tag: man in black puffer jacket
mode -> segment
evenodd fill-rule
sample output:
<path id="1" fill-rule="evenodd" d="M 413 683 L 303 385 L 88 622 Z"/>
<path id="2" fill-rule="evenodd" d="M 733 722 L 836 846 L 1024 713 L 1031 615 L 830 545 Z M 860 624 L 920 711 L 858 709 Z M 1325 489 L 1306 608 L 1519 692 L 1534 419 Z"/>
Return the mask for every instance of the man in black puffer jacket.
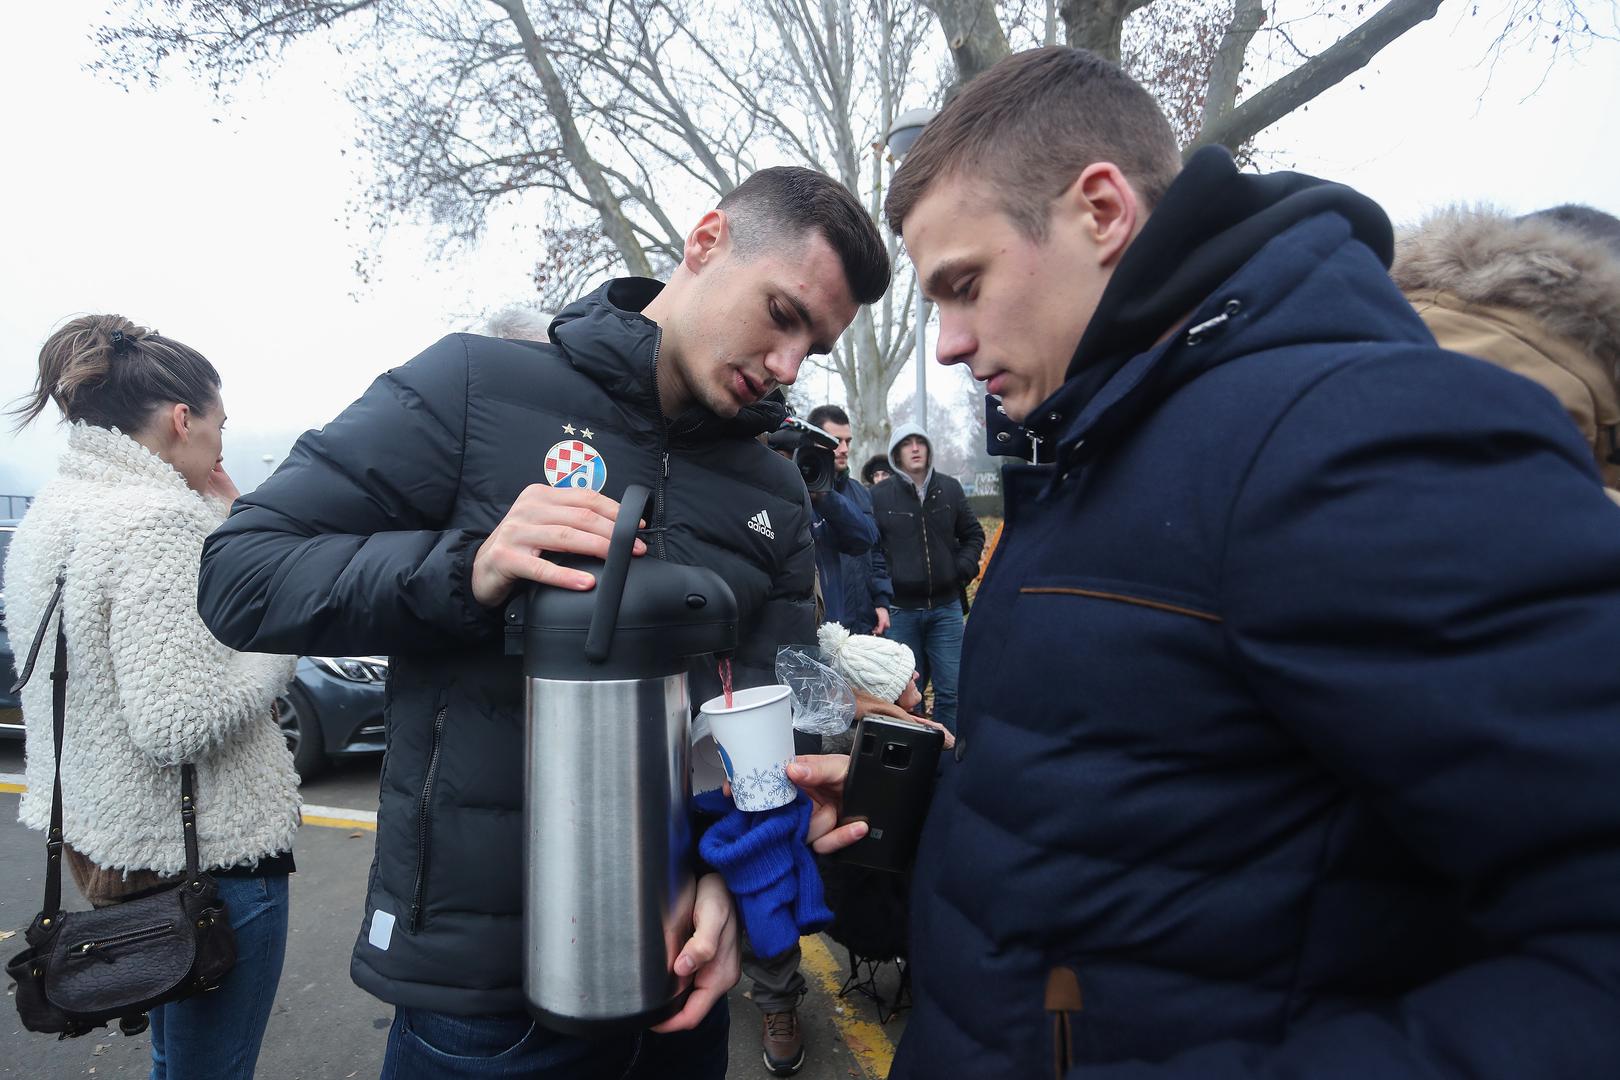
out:
<path id="1" fill-rule="evenodd" d="M 986 536 L 958 480 L 934 470 L 932 444 L 926 432 L 914 422 L 900 425 L 891 436 L 890 460 L 896 471 L 872 492 L 873 507 L 893 585 L 892 637 L 911 648 L 923 678 L 933 689 L 933 718 L 954 733 L 956 729 L 958 673 L 962 648 L 965 589 L 976 575 Z"/>
<path id="2" fill-rule="evenodd" d="M 724 992 L 737 980 L 737 939 L 730 899 L 715 874 L 699 881 L 694 935 L 674 964 L 695 986 L 684 1011 L 649 1034 L 591 1043 L 532 1026 L 522 997 L 522 680 L 519 660 L 502 655 L 501 608 L 520 581 L 590 589 L 590 576 L 547 561 L 547 551 L 604 556 L 618 495 L 633 482 L 654 490 L 643 535 L 647 555 L 716 569 L 739 600 L 738 685 L 771 683 L 777 645 L 813 642 L 813 555 L 807 494 L 794 468 L 755 440 L 785 415 L 766 395 L 793 381 L 806 354 L 824 351 L 888 283 L 888 260 L 873 221 L 839 183 L 810 170 L 781 168 L 754 174 L 698 222 L 669 283 L 621 278 L 565 309 L 551 326 L 552 345 L 453 335 L 385 375 L 336 420 L 302 438 L 277 473 L 236 507 L 205 547 L 198 599 L 204 619 L 221 640 L 252 651 L 329 654 L 388 653 L 392 659 L 376 853 L 351 973 L 360 986 L 397 1007 L 384 1076 L 439 1076 L 458 1057 L 488 1058 L 478 1076 L 723 1076 L 726 1059 Z M 693 700 L 719 692 L 711 664 L 692 668 Z"/>

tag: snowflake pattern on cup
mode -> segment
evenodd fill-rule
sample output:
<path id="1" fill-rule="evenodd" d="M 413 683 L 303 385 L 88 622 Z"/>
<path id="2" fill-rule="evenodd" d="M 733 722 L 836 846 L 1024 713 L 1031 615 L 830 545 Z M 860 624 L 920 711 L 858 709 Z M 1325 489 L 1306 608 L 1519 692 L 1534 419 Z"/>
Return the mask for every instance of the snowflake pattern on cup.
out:
<path id="1" fill-rule="evenodd" d="M 732 777 L 733 801 L 738 808 L 745 811 L 763 811 L 786 805 L 795 799 L 797 790 L 787 775 L 786 769 L 791 759 L 786 759 L 774 766 L 756 770 Z"/>

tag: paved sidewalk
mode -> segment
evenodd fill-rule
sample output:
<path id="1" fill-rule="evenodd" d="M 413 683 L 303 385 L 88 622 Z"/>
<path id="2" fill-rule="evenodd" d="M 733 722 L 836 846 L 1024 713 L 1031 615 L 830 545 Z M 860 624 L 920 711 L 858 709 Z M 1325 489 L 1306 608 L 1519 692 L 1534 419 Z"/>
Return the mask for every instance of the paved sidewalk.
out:
<path id="1" fill-rule="evenodd" d="M 348 977 L 349 954 L 359 924 L 374 835 L 367 811 L 375 809 L 376 763 L 347 764 L 305 787 L 305 799 L 312 807 L 294 845 L 299 871 L 291 879 L 291 919 L 286 963 L 260 1060 L 258 1077 L 280 1080 L 361 1080 L 376 1077 L 393 1010 L 355 987 Z M 886 1074 L 893 1048 L 904 1026 L 904 1016 L 882 1027 L 871 1002 L 857 994 L 841 1001 L 834 994 L 844 974 L 844 952 L 824 936 L 805 940 L 805 973 L 812 986 L 800 1015 L 810 1044 L 809 1060 L 798 1076 L 813 1080 L 881 1077 Z M 0 1078 L 38 1080 L 86 1076 L 145 1077 L 150 1069 L 146 1036 L 125 1038 L 110 1030 L 63 1042 L 22 1031 L 11 1002 L 8 997 L 0 1014 Z M 0 800 L 0 936 L 0 957 L 22 948 L 21 931 L 36 914 L 42 891 L 43 852 L 40 837 L 16 822 L 21 753 L 16 744 L 0 743 L 0 775 Z M 732 991 L 731 1078 L 767 1077 L 760 1059 L 758 1012 L 746 998 L 746 983 Z M 895 975 L 891 965 L 883 974 L 890 985 Z"/>

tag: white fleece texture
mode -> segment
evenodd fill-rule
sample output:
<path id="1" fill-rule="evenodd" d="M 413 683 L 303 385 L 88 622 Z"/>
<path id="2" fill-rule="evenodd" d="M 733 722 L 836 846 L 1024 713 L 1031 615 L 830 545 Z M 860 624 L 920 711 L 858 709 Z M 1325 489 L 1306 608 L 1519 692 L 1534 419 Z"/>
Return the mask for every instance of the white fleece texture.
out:
<path id="1" fill-rule="evenodd" d="M 180 762 L 196 765 L 200 855 L 204 868 L 248 863 L 290 848 L 301 808 L 296 771 L 272 714 L 272 701 L 291 679 L 296 658 L 235 652 L 214 639 L 197 614 L 196 588 L 203 541 L 223 519 L 226 507 L 192 492 L 178 472 L 152 452 L 117 431 L 76 423 L 56 474 L 31 505 L 10 546 L 5 573 L 7 624 L 20 670 L 61 568 L 67 581 L 62 608 L 68 645 L 68 691 L 62 769 L 65 840 L 102 867 L 172 874 L 184 868 L 184 850 L 179 806 Z M 51 678 L 56 619 L 47 627 L 34 674 L 23 692 L 27 789 L 18 820 L 42 832 L 49 826 L 53 763 Z"/>

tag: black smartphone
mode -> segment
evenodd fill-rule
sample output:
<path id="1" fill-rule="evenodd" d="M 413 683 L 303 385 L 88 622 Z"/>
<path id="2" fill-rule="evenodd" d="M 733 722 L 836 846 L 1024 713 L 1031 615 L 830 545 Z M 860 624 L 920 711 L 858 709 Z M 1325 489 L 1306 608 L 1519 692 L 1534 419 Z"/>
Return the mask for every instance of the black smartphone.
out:
<path id="1" fill-rule="evenodd" d="M 829 857 L 840 861 L 882 870 L 904 871 L 913 860 L 935 782 L 943 738 L 940 730 L 909 721 L 870 715 L 860 721 L 855 733 L 849 770 L 844 787 L 842 825 L 864 820 L 870 828 L 867 836 Z"/>

